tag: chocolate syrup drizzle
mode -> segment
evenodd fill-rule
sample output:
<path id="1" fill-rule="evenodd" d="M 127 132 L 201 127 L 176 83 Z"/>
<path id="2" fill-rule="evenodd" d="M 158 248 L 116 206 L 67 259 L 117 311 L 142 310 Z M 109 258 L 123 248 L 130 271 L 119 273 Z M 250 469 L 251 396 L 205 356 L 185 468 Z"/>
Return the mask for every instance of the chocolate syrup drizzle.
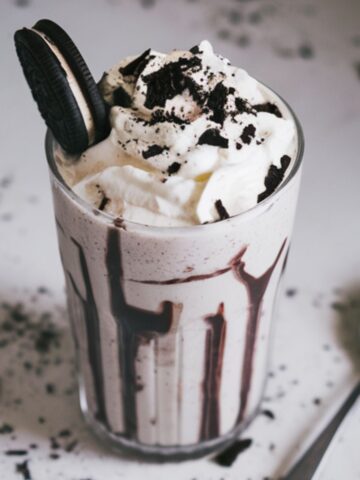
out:
<path id="1" fill-rule="evenodd" d="M 152 280 L 144 280 L 128 279 L 128 281 L 135 283 L 139 283 L 151 285 L 168 285 L 188 283 L 195 281 L 199 281 L 209 279 L 223 274 L 228 272 L 232 269 L 232 265 L 224 268 L 217 270 L 208 274 L 193 275 L 188 277 L 180 278 L 176 278 L 162 281 Z"/>
<path id="2" fill-rule="evenodd" d="M 246 340 L 241 378 L 240 407 L 236 424 L 241 422 L 245 415 L 250 390 L 253 366 L 253 361 L 257 332 L 260 321 L 262 302 L 273 272 L 278 262 L 285 247 L 287 239 L 285 239 L 272 265 L 260 276 L 256 277 L 245 271 L 246 265 L 242 258 L 247 248 L 242 249 L 232 260 L 231 263 L 233 266 L 232 270 L 235 276 L 245 287 L 247 292 L 249 305 L 246 336 Z"/>
<path id="3" fill-rule="evenodd" d="M 89 362 L 92 372 L 93 377 L 97 410 L 96 419 L 108 426 L 108 421 L 106 411 L 104 392 L 104 381 L 102 369 L 101 341 L 100 336 L 100 324 L 98 312 L 95 300 L 85 254 L 82 247 L 76 240 L 72 238 L 72 242 L 76 245 L 79 255 L 80 266 L 85 288 L 85 298 L 83 298 L 70 272 L 66 272 L 73 290 L 79 300 L 82 307 L 86 328 Z"/>
<path id="4" fill-rule="evenodd" d="M 260 322 L 262 302 L 272 275 L 286 245 L 287 239 L 285 239 L 273 263 L 260 277 L 256 277 L 246 272 L 243 257 L 248 249 L 244 246 L 234 258 L 229 262 L 229 266 L 207 274 L 195 275 L 182 278 L 176 278 L 163 281 L 143 280 L 129 280 L 137 283 L 161 285 L 169 285 L 186 283 L 208 279 L 225 274 L 231 270 L 237 279 L 245 286 L 249 303 L 249 310 L 246 331 L 246 341 L 241 379 L 240 404 L 236 425 L 243 420 L 247 405 L 250 390 L 253 365 L 253 359 L 258 328 Z M 223 316 L 223 303 L 221 303 L 217 314 L 209 316 L 204 319 L 212 326 L 206 333 L 205 354 L 205 373 L 201 428 L 200 429 L 200 440 L 205 440 L 213 438 L 219 435 L 220 427 L 219 402 L 219 393 L 226 332 L 226 322 Z M 287 252 L 282 269 L 283 273 L 287 259 L 288 252 Z"/>
<path id="5" fill-rule="evenodd" d="M 121 238 L 120 231 L 115 228 L 110 228 L 107 242 L 106 265 L 108 270 L 111 308 L 113 315 L 117 322 L 119 345 L 119 359 L 121 372 L 124 419 L 124 435 L 130 438 L 136 438 L 137 432 L 136 393 L 137 388 L 136 367 L 136 359 L 139 345 L 144 342 L 148 343 L 152 339 L 160 335 L 164 335 L 177 328 L 178 317 L 182 307 L 169 301 L 162 302 L 157 313 L 129 305 L 126 301 L 123 286 L 123 273 L 121 249 Z"/>
<path id="6" fill-rule="evenodd" d="M 226 321 L 224 317 L 224 304 L 220 303 L 216 314 L 205 317 L 205 321 L 209 324 L 210 328 L 206 331 L 205 350 L 205 369 L 203 387 L 203 401 L 202 416 L 200 432 L 200 441 L 202 441 L 219 436 L 220 432 L 220 390 L 223 360 L 226 334 Z"/>
<path id="7" fill-rule="evenodd" d="M 121 433 L 130 438 L 137 438 L 137 424 L 136 393 L 138 389 L 136 369 L 136 362 L 139 346 L 177 329 L 182 306 L 166 300 L 161 303 L 157 312 L 153 312 L 129 305 L 126 301 L 123 285 L 123 271 L 121 249 L 121 234 L 119 229 L 111 227 L 108 234 L 106 254 L 105 258 L 109 281 L 111 311 L 117 323 L 119 346 L 119 358 L 122 386 L 124 429 Z M 236 424 L 241 422 L 245 415 L 250 391 L 253 366 L 253 359 L 263 300 L 268 285 L 285 247 L 287 239 L 285 239 L 272 265 L 259 278 L 249 274 L 245 269 L 246 265 L 243 259 L 248 247 L 242 248 L 238 254 L 229 262 L 229 266 L 211 273 L 162 281 L 149 281 L 131 280 L 138 283 L 168 285 L 209 279 L 232 271 L 236 279 L 245 286 L 249 303 L 248 317 L 246 331 L 246 341 L 241 378 L 240 405 Z M 224 304 L 220 303 L 217 313 L 205 317 L 205 322 L 209 325 L 205 340 L 205 366 L 203 386 L 203 401 L 199 440 L 203 441 L 218 437 L 220 433 L 220 391 L 226 332 L 226 321 L 224 317 Z M 71 273 L 67 271 L 67 278 L 82 307 L 86 328 L 89 362 L 93 377 L 97 409 L 96 418 L 110 428 L 106 412 L 101 352 L 100 323 L 86 258 L 83 248 L 74 238 L 70 239 L 78 249 L 80 266 L 85 289 L 85 297 L 83 297 Z M 64 232 L 60 222 L 56 221 L 59 231 Z M 283 271 L 288 257 L 286 253 L 282 269 Z"/>

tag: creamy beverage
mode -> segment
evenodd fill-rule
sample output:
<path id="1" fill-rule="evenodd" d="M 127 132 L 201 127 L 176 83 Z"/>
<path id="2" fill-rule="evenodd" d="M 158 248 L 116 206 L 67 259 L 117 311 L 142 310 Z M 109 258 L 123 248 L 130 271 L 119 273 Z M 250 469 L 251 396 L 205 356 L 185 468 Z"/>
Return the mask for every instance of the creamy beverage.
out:
<path id="1" fill-rule="evenodd" d="M 175 51 L 166 55 L 149 49 L 139 56 L 126 58 L 105 73 L 98 85 L 109 122 L 98 141 L 87 139 L 88 149 L 73 141 L 67 149 L 59 135 L 48 132 L 46 145 L 52 185 L 60 251 L 65 274 L 69 310 L 79 363 L 81 405 L 87 421 L 102 438 L 130 451 L 157 459 L 195 458 L 226 446 L 255 416 L 261 400 L 267 372 L 273 310 L 280 279 L 286 263 L 298 191 L 303 146 L 300 126 L 286 103 L 272 91 L 214 52 L 210 44 L 205 41 L 188 51 Z"/>

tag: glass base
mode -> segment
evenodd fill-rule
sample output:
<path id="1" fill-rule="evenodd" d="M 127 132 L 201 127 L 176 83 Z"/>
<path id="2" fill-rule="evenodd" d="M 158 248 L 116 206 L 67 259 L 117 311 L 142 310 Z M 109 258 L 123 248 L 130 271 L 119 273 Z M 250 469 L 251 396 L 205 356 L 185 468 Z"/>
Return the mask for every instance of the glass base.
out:
<path id="1" fill-rule="evenodd" d="M 233 443 L 243 430 L 245 430 L 257 415 L 259 411 L 260 404 L 248 418 L 230 432 L 218 438 L 196 444 L 181 446 L 146 445 L 138 442 L 110 432 L 99 422 L 92 416 L 88 408 L 84 389 L 80 381 L 79 389 L 80 401 L 80 407 L 86 422 L 92 431 L 102 443 L 106 445 L 113 451 L 120 453 L 124 453 L 131 456 L 151 462 L 176 462 L 188 460 L 197 459 L 223 450 Z"/>

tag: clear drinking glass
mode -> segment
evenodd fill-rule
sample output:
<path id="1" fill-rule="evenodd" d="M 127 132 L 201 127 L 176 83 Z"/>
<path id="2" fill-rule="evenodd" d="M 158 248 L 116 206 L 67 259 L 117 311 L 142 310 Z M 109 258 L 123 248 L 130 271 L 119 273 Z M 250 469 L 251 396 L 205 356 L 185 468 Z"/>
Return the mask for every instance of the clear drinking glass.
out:
<path id="1" fill-rule="evenodd" d="M 157 460 L 177 460 L 205 455 L 230 443 L 256 414 L 262 397 L 267 372 L 271 325 L 277 288 L 286 263 L 298 193 L 303 149 L 303 137 L 299 122 L 286 104 L 278 99 L 297 124 L 297 154 L 287 177 L 277 191 L 250 210 L 221 222 L 190 227 L 170 228 L 146 226 L 114 218 L 89 206 L 65 184 L 57 170 L 56 159 L 59 148 L 51 134 L 47 135 L 46 148 L 52 186 L 60 252 L 65 275 L 69 312 L 74 334 L 78 362 L 81 408 L 87 421 L 102 440 L 136 454 Z"/>

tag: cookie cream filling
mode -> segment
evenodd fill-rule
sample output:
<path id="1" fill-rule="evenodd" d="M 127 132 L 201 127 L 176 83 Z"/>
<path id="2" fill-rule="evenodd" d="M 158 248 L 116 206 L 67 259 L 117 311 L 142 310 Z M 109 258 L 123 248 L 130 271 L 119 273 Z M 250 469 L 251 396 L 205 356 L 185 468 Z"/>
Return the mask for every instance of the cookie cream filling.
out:
<path id="1" fill-rule="evenodd" d="M 67 184 L 80 196 L 96 208 L 138 223 L 161 226 L 183 226 L 213 222 L 246 211 L 275 191 L 289 172 L 296 155 L 297 139 L 295 122 L 287 107 L 274 93 L 250 76 L 242 69 L 232 66 L 228 60 L 214 53 L 209 42 L 205 41 L 188 51 L 175 51 L 166 55 L 149 49 L 139 57 L 128 57 L 105 73 L 99 85 L 102 95 L 111 107 L 110 118 L 112 129 L 108 138 L 85 151 L 76 162 L 68 160 L 65 154 L 58 156 L 58 168 Z"/>

